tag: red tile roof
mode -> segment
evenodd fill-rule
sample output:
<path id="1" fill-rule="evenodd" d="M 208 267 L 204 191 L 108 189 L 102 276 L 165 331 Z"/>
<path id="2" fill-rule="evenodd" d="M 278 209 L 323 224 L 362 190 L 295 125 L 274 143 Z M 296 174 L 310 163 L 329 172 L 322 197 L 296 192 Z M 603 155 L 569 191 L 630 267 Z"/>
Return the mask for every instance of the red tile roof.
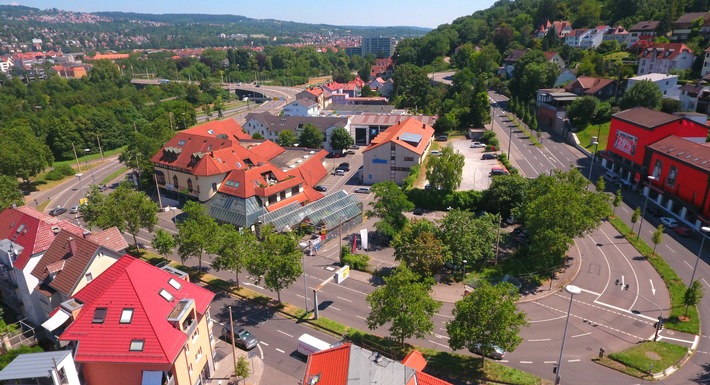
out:
<path id="1" fill-rule="evenodd" d="M 127 242 L 116 226 L 110 228 L 96 233 L 91 234 L 86 238 L 110 250 L 117 252 L 123 252 L 129 246 Z"/>
<path id="2" fill-rule="evenodd" d="M 424 153 L 434 134 L 434 129 L 418 120 L 410 117 L 403 122 L 391 126 L 374 138 L 371 143 L 364 151 L 369 151 L 377 147 L 386 143 L 392 142 L 409 149 L 420 155 Z M 410 143 L 400 139 L 401 135 L 407 133 L 421 135 L 422 139 L 416 147 Z"/>
<path id="3" fill-rule="evenodd" d="M 216 120 L 192 127 L 182 131 L 182 133 L 210 137 L 214 137 L 221 134 L 226 135 L 231 138 L 233 137 L 239 140 L 246 139 L 252 139 L 249 135 L 243 131 L 243 129 L 240 124 L 233 119 L 225 119 L 223 120 Z"/>
<path id="4" fill-rule="evenodd" d="M 421 353 L 415 350 L 413 350 L 402 360 L 402 364 L 410 367 L 418 371 L 422 371 L 426 365 L 426 361 Z"/>
<path id="5" fill-rule="evenodd" d="M 271 160 L 272 159 L 285 151 L 285 149 L 272 141 L 268 140 L 265 140 L 253 146 L 249 147 L 249 151 L 256 154 L 267 160 Z"/>
<path id="6" fill-rule="evenodd" d="M 568 92 L 574 92 L 572 91 L 578 83 L 582 89 L 584 94 L 593 95 L 608 85 L 614 82 L 614 79 L 610 79 L 600 78 L 585 76 L 579 76 L 576 81 L 571 83 L 564 88 Z"/>
<path id="7" fill-rule="evenodd" d="M 320 352 L 311 354 L 308 358 L 303 384 L 309 384 L 309 380 L 312 375 L 319 375 L 320 379 L 317 385 L 346 385 L 348 382 L 350 350 L 351 344 L 346 343 L 340 346 Z"/>
<path id="8" fill-rule="evenodd" d="M 125 255 L 73 297 L 83 303 L 80 313 L 75 320 L 59 338 L 63 341 L 78 341 L 75 360 L 81 362 L 139 363 L 172 364 L 188 339 L 187 335 L 169 323 L 167 318 L 180 299 L 194 299 L 196 311 L 201 315 L 205 314 L 214 296 L 212 292 L 189 282 L 180 280 L 173 275 L 138 259 Z M 124 308 L 134 308 L 131 322 L 127 324 L 118 323 Z M 96 308 L 106 308 L 105 322 L 101 323 L 92 323 Z M 142 351 L 129 351 L 131 340 L 144 339 L 144 347 Z M 170 302 L 159 295 L 163 289 L 175 297 Z M 168 283 L 171 278 L 181 283 L 180 289 L 175 288 Z"/>
<path id="9" fill-rule="evenodd" d="M 650 58 L 654 57 L 658 59 L 666 59 L 673 60 L 677 56 L 682 53 L 688 53 L 692 54 L 692 50 L 684 44 L 680 43 L 654 43 L 649 45 L 646 49 L 639 54 L 639 58 Z"/>
<path id="10" fill-rule="evenodd" d="M 28 206 L 22 206 L 17 208 L 8 208 L 0 213 L 0 239 L 8 239 L 21 246 L 24 249 L 14 262 L 14 266 L 21 270 L 25 267 L 31 256 L 46 251 L 54 239 L 60 228 L 66 230 L 78 236 L 82 237 L 85 230 L 65 220 L 50 216 Z"/>

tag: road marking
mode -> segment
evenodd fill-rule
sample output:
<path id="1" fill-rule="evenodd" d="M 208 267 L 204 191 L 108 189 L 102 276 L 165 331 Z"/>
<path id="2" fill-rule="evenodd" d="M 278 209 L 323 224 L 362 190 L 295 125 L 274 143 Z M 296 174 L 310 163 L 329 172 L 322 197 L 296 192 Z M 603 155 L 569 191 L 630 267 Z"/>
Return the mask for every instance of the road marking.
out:
<path id="1" fill-rule="evenodd" d="M 352 304 L 353 301 L 349 299 L 343 298 L 344 297 L 337 296 L 336 298 L 349 302 L 351 302 Z"/>
<path id="2" fill-rule="evenodd" d="M 356 315 L 356 317 L 362 319 L 362 320 L 366 320 L 368 319 L 359 315 Z"/>
<path id="3" fill-rule="evenodd" d="M 521 364 L 533 364 L 533 361 L 520 361 Z"/>
<path id="4" fill-rule="evenodd" d="M 269 346 L 269 344 L 265 342 L 261 341 L 260 342 L 260 343 L 266 346 Z"/>
<path id="5" fill-rule="evenodd" d="M 690 268 L 692 269 L 693 268 L 688 262 L 684 260 L 683 262 Z"/>
<path id="6" fill-rule="evenodd" d="M 285 351 L 278 348 L 275 349 L 275 350 L 281 353 L 285 353 Z"/>
<path id="7" fill-rule="evenodd" d="M 590 290 L 579 288 L 582 290 L 580 291 L 586 292 L 590 294 L 596 295 L 597 296 L 601 296 L 601 293 L 598 293 Z"/>
<path id="8" fill-rule="evenodd" d="M 260 357 L 263 361 L 264 358 L 264 354 L 262 349 L 260 344 L 259 346 L 257 343 L 257 348 L 258 348 L 260 353 Z"/>
<path id="9" fill-rule="evenodd" d="M 710 287 L 710 283 L 709 283 L 703 278 L 701 278 L 704 283 L 708 286 Z"/>
<path id="10" fill-rule="evenodd" d="M 580 335 L 575 335 L 571 336 L 571 338 L 575 338 L 583 336 L 589 335 L 592 333 L 590 332 L 586 332 L 588 333 L 578 334 Z"/>
<path id="11" fill-rule="evenodd" d="M 340 311 L 342 310 L 338 308 L 333 306 L 328 306 L 331 308 L 338 311 Z"/>
<path id="12" fill-rule="evenodd" d="M 246 286 L 251 286 L 264 290 L 264 288 L 252 283 L 246 282 L 242 283 Z"/>
<path id="13" fill-rule="evenodd" d="M 568 362 L 579 362 L 582 360 L 580 359 L 570 359 L 572 360 L 568 360 Z"/>
<path id="14" fill-rule="evenodd" d="M 293 338 L 293 336 L 287 333 L 277 329 L 277 332 L 281 333 L 289 337 Z"/>
<path id="15" fill-rule="evenodd" d="M 435 313 L 435 315 L 447 318 L 453 319 L 455 317 L 447 315 L 438 313 Z"/>
<path id="16" fill-rule="evenodd" d="M 653 283 L 652 279 L 649 279 L 650 284 L 651 286 L 652 294 L 655 296 L 656 291 Z"/>
<path id="17" fill-rule="evenodd" d="M 692 344 L 695 342 L 693 341 L 686 340 L 674 338 L 666 336 L 663 336 L 659 334 L 658 340 L 664 339 L 669 340 L 686 343 L 691 344 Z"/>
<path id="18" fill-rule="evenodd" d="M 447 345 L 442 344 L 431 340 L 427 340 L 427 341 L 432 343 L 436 345 L 443 346 L 441 347 L 449 348 L 449 346 Z"/>
<path id="19" fill-rule="evenodd" d="M 552 340 L 548 338 L 546 339 L 533 339 L 527 341 L 529 342 L 544 342 Z"/>
<path id="20" fill-rule="evenodd" d="M 544 361 L 545 364 L 557 364 L 557 361 Z"/>
<path id="21" fill-rule="evenodd" d="M 671 252 L 675 253 L 675 251 L 667 245 L 666 246 Z"/>

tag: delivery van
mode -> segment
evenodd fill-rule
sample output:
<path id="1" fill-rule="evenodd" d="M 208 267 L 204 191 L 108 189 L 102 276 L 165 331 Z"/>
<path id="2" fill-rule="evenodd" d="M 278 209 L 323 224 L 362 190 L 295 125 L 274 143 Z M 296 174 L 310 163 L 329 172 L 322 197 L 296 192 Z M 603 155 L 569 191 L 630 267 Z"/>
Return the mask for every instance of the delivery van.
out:
<path id="1" fill-rule="evenodd" d="M 297 352 L 308 357 L 311 354 L 326 350 L 331 348 L 331 344 L 328 343 L 308 334 L 302 334 L 298 339 Z"/>

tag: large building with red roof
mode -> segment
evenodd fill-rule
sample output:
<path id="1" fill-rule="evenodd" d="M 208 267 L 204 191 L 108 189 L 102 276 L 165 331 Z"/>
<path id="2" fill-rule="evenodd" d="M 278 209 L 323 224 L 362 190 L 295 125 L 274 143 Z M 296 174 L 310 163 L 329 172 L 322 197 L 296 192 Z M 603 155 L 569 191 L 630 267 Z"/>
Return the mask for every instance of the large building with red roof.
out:
<path id="1" fill-rule="evenodd" d="M 134 384 L 161 385 L 165 384 L 188 385 L 203 383 L 214 371 L 214 348 L 215 340 L 211 332 L 212 323 L 209 310 L 214 293 L 140 260 L 125 255 L 102 274 L 81 290 L 57 312 L 70 312 L 72 322 L 60 336 L 60 340 L 68 343 L 74 352 L 74 357 L 87 384 L 113 385 Z"/>
<path id="2" fill-rule="evenodd" d="M 413 117 L 410 117 L 393 125 L 377 135 L 363 152 L 363 163 L 362 182 L 369 185 L 384 181 L 391 181 L 400 185 L 409 174 L 413 166 L 421 164 L 426 156 L 434 134 L 434 129 L 430 126 Z"/>
<path id="3" fill-rule="evenodd" d="M 654 73 L 668 74 L 670 70 L 679 70 L 677 71 L 687 70 L 691 68 L 696 57 L 690 48 L 681 43 L 653 43 L 639 54 L 638 59 L 639 63 L 637 73 L 637 75 L 642 75 Z"/>

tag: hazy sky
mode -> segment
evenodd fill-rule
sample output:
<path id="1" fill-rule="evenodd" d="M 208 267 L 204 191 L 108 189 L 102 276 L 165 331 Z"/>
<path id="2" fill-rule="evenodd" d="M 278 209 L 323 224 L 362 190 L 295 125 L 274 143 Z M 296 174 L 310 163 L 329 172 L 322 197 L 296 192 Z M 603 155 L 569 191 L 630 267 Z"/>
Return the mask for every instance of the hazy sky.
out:
<path id="1" fill-rule="evenodd" d="M 259 1 L 225 0 L 190 1 L 182 0 L 122 0 L 118 1 L 96 0 L 18 0 L 10 1 L 0 0 L 0 4 L 16 4 L 43 9 L 54 8 L 71 11 L 95 12 L 100 11 L 117 11 L 160 14 L 173 13 L 229 14 L 257 18 L 264 18 L 316 24 L 374 26 L 414 26 L 434 28 L 441 24 L 450 23 L 458 17 L 469 15 L 476 11 L 489 8 L 495 0 L 361 0 L 300 1 L 296 0 L 273 0 Z"/>

